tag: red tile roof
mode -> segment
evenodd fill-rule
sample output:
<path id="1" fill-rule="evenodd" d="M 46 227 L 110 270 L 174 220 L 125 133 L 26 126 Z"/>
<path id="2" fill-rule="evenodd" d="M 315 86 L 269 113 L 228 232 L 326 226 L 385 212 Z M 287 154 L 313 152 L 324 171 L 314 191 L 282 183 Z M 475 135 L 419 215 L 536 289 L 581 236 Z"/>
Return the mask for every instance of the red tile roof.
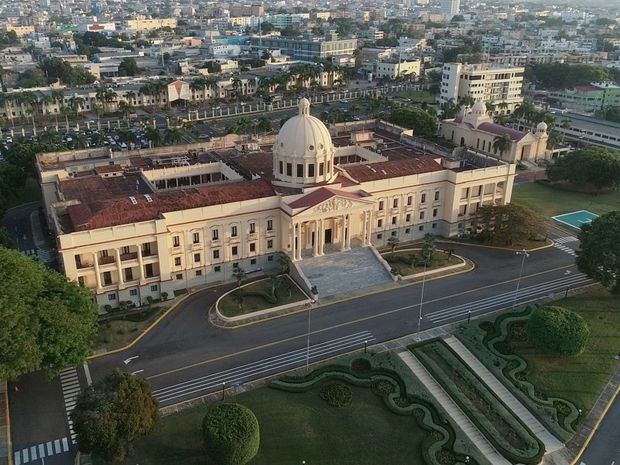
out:
<path id="1" fill-rule="evenodd" d="M 444 169 L 441 164 L 436 162 L 434 158 L 430 156 L 422 156 L 414 158 L 391 160 L 377 163 L 349 165 L 343 168 L 351 177 L 359 182 L 371 181 L 405 176 L 431 172 L 440 171 Z"/>
<path id="2" fill-rule="evenodd" d="M 486 122 L 480 124 L 477 129 L 482 131 L 501 136 L 506 134 L 512 141 L 519 141 L 528 134 L 514 129 L 510 128 L 494 123 Z"/>
<path id="3" fill-rule="evenodd" d="M 298 199 L 289 204 L 292 209 L 307 208 L 317 205 L 335 196 L 357 199 L 362 197 L 358 194 L 325 187 L 321 187 Z"/>

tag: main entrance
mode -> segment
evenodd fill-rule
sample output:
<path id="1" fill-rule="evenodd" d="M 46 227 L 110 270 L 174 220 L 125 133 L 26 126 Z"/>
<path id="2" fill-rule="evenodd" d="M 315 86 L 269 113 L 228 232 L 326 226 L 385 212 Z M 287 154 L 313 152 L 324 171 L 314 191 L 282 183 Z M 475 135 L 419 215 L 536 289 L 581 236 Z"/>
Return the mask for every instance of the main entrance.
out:
<path id="1" fill-rule="evenodd" d="M 325 235 L 324 239 L 325 239 L 324 243 L 327 244 L 331 244 L 332 242 L 332 229 L 326 229 L 325 231 Z"/>

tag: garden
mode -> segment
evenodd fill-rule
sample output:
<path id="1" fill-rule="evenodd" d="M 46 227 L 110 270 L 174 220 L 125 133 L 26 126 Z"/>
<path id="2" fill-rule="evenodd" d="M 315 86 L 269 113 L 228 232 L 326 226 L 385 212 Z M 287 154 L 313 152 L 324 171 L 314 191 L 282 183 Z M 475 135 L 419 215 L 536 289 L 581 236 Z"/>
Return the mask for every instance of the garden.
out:
<path id="1" fill-rule="evenodd" d="M 617 311 L 620 304 L 620 297 L 598 287 L 579 296 L 567 298 L 556 302 L 551 306 L 539 308 L 532 306 L 525 309 L 475 321 L 460 327 L 456 335 L 541 422 L 550 432 L 564 442 L 571 437 L 584 414 L 591 409 L 612 373 L 619 353 L 620 341 L 620 315 Z"/>
<path id="2" fill-rule="evenodd" d="M 217 308 L 221 315 L 225 317 L 234 317 L 293 303 L 304 301 L 308 299 L 306 295 L 289 276 L 285 274 L 281 274 L 260 280 L 241 286 L 222 297 L 217 304 Z"/>
<path id="3" fill-rule="evenodd" d="M 451 250 L 446 251 L 438 250 L 433 254 L 433 261 L 424 268 L 425 262 L 422 249 L 403 249 L 382 255 L 390 265 L 394 273 L 403 276 L 414 275 L 412 274 L 421 273 L 426 269 L 427 272 L 453 265 L 458 265 L 464 263 L 462 259 L 454 255 Z"/>
<path id="4" fill-rule="evenodd" d="M 219 406 L 234 404 L 245 407 L 255 415 L 260 433 L 258 452 L 252 460 L 234 462 L 238 464 L 270 465 L 302 463 L 325 465 L 375 465 L 379 463 L 404 464 L 448 465 L 467 462 L 471 464 L 491 465 L 469 441 L 457 425 L 452 423 L 441 406 L 434 405 L 428 392 L 395 353 L 384 352 L 363 354 L 342 358 L 307 373 L 303 370 L 273 382 L 269 386 L 236 395 L 215 406 L 201 406 L 163 418 L 149 435 L 137 441 L 127 462 L 145 465 L 190 464 L 220 465 L 231 463 L 215 456 L 225 452 L 232 456 L 229 445 L 220 447 L 215 452 L 211 447 L 222 439 L 237 437 L 229 428 L 219 434 L 210 429 L 215 420 L 207 420 Z M 244 456 L 256 443 L 252 440 L 240 455 Z"/>
<path id="5" fill-rule="evenodd" d="M 415 355 L 435 379 L 477 427 L 480 431 L 503 456 L 513 463 L 534 464 L 539 463 L 545 451 L 544 445 L 539 441 L 533 433 L 488 387 L 450 347 L 441 340 L 432 340 L 410 347 L 411 352 Z"/>

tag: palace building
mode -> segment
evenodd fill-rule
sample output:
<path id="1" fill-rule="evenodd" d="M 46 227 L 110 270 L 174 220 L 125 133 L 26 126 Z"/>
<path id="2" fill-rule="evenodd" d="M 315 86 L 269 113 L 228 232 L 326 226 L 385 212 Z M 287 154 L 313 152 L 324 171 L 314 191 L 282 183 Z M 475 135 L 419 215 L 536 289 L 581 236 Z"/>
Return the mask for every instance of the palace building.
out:
<path id="1" fill-rule="evenodd" d="M 277 135 L 255 138 L 230 135 L 203 143 L 123 152 L 110 152 L 107 148 L 40 154 L 37 160 L 48 220 L 57 237 L 59 259 L 66 276 L 93 290 L 99 305 L 115 307 L 122 301 L 137 303 L 213 283 L 230 280 L 235 266 L 240 266 L 248 273 L 260 273 L 278 267 L 278 253 L 288 254 L 294 266 L 304 258 L 352 248 L 382 246 L 392 236 L 403 242 L 422 238 L 427 233 L 452 237 L 466 231 L 477 208 L 484 204 L 504 204 L 510 201 L 516 165 L 492 159 L 479 159 L 477 154 L 461 150 L 454 155 L 413 136 L 412 131 L 374 120 L 327 126 L 310 114 L 310 101 L 301 98 L 298 113 L 284 124 Z"/>

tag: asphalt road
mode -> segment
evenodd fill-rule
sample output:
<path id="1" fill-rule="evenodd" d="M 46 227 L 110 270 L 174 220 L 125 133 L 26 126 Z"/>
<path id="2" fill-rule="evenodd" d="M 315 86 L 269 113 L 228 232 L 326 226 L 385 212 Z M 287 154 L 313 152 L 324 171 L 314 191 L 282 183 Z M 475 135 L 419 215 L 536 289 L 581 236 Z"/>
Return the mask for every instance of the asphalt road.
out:
<path id="1" fill-rule="evenodd" d="M 0 224 L 7 229 L 13 238 L 17 246 L 18 250 L 27 253 L 31 251 L 35 252 L 36 246 L 33 239 L 30 217 L 32 212 L 38 210 L 40 206 L 40 202 L 30 202 L 7 210 Z"/>
<path id="2" fill-rule="evenodd" d="M 611 465 L 620 464 L 620 402 L 617 396 L 614 402 L 600 426 L 596 434 L 580 458 L 579 465 Z"/>
<path id="3" fill-rule="evenodd" d="M 113 369 L 119 367 L 147 379 L 162 405 L 168 405 L 219 390 L 224 382 L 226 388 L 306 364 L 308 354 L 311 362 L 363 347 L 366 340 L 370 345 L 416 332 L 422 284 L 414 284 L 314 309 L 310 316 L 310 351 L 307 353 L 308 316 L 305 312 L 233 330 L 218 329 L 207 322 L 207 312 L 222 290 L 218 289 L 205 290 L 190 297 L 130 350 L 92 360 L 89 365 L 93 380 L 99 379 Z M 514 252 L 456 245 L 455 251 L 473 260 L 477 266 L 475 271 L 425 283 L 423 309 L 422 329 L 465 319 L 471 310 L 473 316 L 511 306 L 514 301 L 521 261 Z M 20 392 L 12 392 L 10 398 L 13 426 L 13 442 L 23 464 L 23 450 L 70 436 L 65 409 L 68 393 L 64 381 L 45 381 L 39 373 L 20 380 Z M 532 254 L 526 260 L 517 303 L 525 302 L 586 284 L 588 280 L 575 269 L 573 256 L 565 250 L 550 248 Z M 69 451 L 53 454 L 51 458 L 68 464 L 73 453 L 69 443 Z M 82 390 L 87 384 L 83 367 L 78 367 L 78 385 Z M 556 235 L 567 235 L 562 230 Z M 566 243 L 575 247 L 577 242 Z"/>

